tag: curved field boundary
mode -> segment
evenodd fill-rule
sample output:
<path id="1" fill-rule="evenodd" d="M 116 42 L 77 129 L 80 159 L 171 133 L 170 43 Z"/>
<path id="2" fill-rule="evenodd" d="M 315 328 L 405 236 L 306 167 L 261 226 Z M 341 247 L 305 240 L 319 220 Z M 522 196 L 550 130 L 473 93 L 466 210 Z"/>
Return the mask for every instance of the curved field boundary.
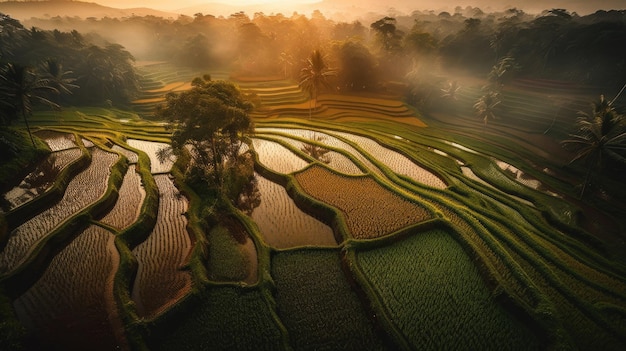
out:
<path id="1" fill-rule="evenodd" d="M 274 134 L 269 135 L 267 134 L 256 135 L 259 137 L 268 140 L 276 140 L 290 145 L 292 150 L 297 148 L 302 153 L 313 162 L 318 161 L 339 172 L 349 175 L 361 175 L 365 174 L 349 157 L 340 152 L 333 150 L 323 143 L 323 136 L 314 133 L 312 140 L 302 141 L 288 137 Z M 317 160 L 313 154 L 305 148 L 316 148 L 324 152 L 324 155 Z"/>
<path id="2" fill-rule="evenodd" d="M 39 330 L 41 340 L 48 344 L 65 345 L 69 348 L 92 348 L 94 343 L 100 347 L 113 349 L 117 346 L 110 318 L 111 306 L 111 294 L 110 279 L 117 259 L 117 252 L 113 245 L 113 235 L 104 229 L 94 226 L 90 226 L 54 257 L 40 279 L 27 291 L 14 301 L 14 305 L 20 320 L 31 330 Z"/>
<path id="3" fill-rule="evenodd" d="M 340 260 L 340 250 L 309 249 L 279 251 L 272 256 L 272 275 L 276 283 L 276 311 L 289 332 L 290 344 L 293 349 L 316 349 L 333 348 L 342 345 L 348 349 L 385 350 L 385 343 L 376 332 L 374 324 L 364 310 L 358 296 L 344 275 Z"/>
<path id="4" fill-rule="evenodd" d="M 56 178 L 54 184 L 47 191 L 28 202 L 21 205 L 15 208 L 5 215 L 9 231 L 13 230 L 17 227 L 37 214 L 57 203 L 62 197 L 68 185 L 74 176 L 84 170 L 90 165 L 92 158 L 91 153 L 84 148 L 81 148 L 81 156 L 62 170 Z M 2 242 L 7 243 L 3 240 L 0 240 L 0 248 L 3 247 Z"/>
<path id="5" fill-rule="evenodd" d="M 482 280 L 477 270 L 460 245 L 445 230 L 433 229 L 415 233 L 407 238 L 373 250 L 350 250 L 346 256 L 352 270 L 374 303 L 376 313 L 386 317 L 393 327 L 402 337 L 403 345 L 418 349 L 461 349 L 467 347 L 474 349 L 501 349 L 508 348 L 533 349 L 539 346 L 539 340 L 500 306 Z"/>
<path id="6" fill-rule="evenodd" d="M 47 266 L 54 256 L 74 239 L 78 233 L 85 229 L 93 216 L 99 216 L 112 208 L 117 198 L 117 190 L 121 184 L 122 176 L 126 170 L 126 165 L 123 159 L 119 158 L 111 167 L 109 172 L 99 172 L 106 180 L 106 188 L 97 200 L 78 209 L 78 211 L 62 222 L 35 243 L 26 253 L 20 264 L 8 274 L 0 277 L 0 284 L 6 284 L 7 292 L 10 296 L 17 297 L 25 291 L 39 278 L 44 271 L 43 267 Z M 106 151 L 99 151 L 106 157 Z"/>
<path id="7" fill-rule="evenodd" d="M 135 170 L 135 165 L 130 165 L 125 175 L 121 186 L 119 190 L 118 200 L 112 210 L 99 221 L 118 230 L 122 230 L 131 225 L 138 218 L 142 203 L 145 197 L 145 191 L 141 183 L 141 177 Z"/>
<path id="8" fill-rule="evenodd" d="M 258 157 L 259 162 L 269 168 L 279 173 L 286 174 L 292 173 L 302 169 L 308 165 L 306 161 L 290 151 L 280 144 L 275 142 L 261 139 L 253 138 L 252 141 L 252 145 Z"/>
<path id="9" fill-rule="evenodd" d="M 10 206 L 9 211 L 26 203 L 49 190 L 62 170 L 70 164 L 78 160 L 83 154 L 81 148 L 73 148 L 51 153 L 43 161 L 16 186 L 4 194 L 4 198 L 9 202 Z"/>
<path id="10" fill-rule="evenodd" d="M 52 207 L 40 213 L 15 229 L 11 232 L 5 248 L 0 255 L 0 264 L 4 273 L 16 268 L 27 256 L 36 243 L 47 236 L 53 229 L 76 213 L 88 208 L 104 195 L 109 187 L 108 182 L 111 169 L 119 157 L 115 154 L 108 153 L 97 148 L 93 153 L 93 159 L 89 167 L 72 179 L 69 183 L 62 199 Z"/>
<path id="11" fill-rule="evenodd" d="M 175 159 L 169 159 L 162 162 L 159 160 L 158 153 L 160 150 L 168 148 L 170 144 L 158 142 L 134 139 L 127 139 L 126 142 L 129 146 L 142 151 L 146 153 L 150 157 L 150 162 L 151 172 L 154 174 L 166 173 L 170 172 L 175 161 Z"/>
<path id="12" fill-rule="evenodd" d="M 398 176 L 410 179 L 414 183 L 428 187 L 441 188 L 447 186 L 441 179 L 442 177 L 434 175 L 431 171 L 420 166 L 417 161 L 407 159 L 409 154 L 402 153 L 397 149 L 391 149 L 385 144 L 381 144 L 376 140 L 361 136 L 357 134 L 342 132 L 326 129 L 314 129 L 323 140 L 314 143 L 330 150 L 337 151 L 352 159 L 354 157 L 364 164 L 365 168 L 358 166 L 362 169 L 366 169 L 378 177 L 394 179 Z M 274 133 L 305 142 L 308 134 L 310 137 L 311 131 L 304 129 L 276 128 L 271 128 L 261 127 L 260 129 L 266 133 Z M 370 149 L 364 149 L 364 147 L 349 138 L 360 140 L 368 140 L 367 144 L 372 145 L 376 144 L 376 147 L 369 147 L 381 157 L 375 157 L 369 153 Z M 403 167 L 397 166 L 399 160 L 406 161 L 413 166 Z M 393 170 L 384 161 L 380 161 L 381 159 L 385 160 L 390 157 L 393 159 L 389 165 L 397 169 Z M 396 171 L 400 173 L 408 173 L 412 175 L 417 179 L 396 173 Z"/>
<path id="13" fill-rule="evenodd" d="M 145 326 L 141 323 L 136 306 L 132 298 L 132 288 L 137 275 L 138 263 L 132 249 L 145 240 L 152 231 L 156 223 L 159 204 L 159 190 L 150 171 L 150 159 L 145 153 L 138 151 L 138 162 L 135 168 L 141 177 L 146 194 L 138 217 L 136 221 L 116 236 L 115 245 L 120 255 L 119 267 L 115 274 L 113 285 L 114 297 L 125 331 L 126 338 L 133 349 L 146 350 L 144 339 L 146 333 Z"/>
<path id="14" fill-rule="evenodd" d="M 140 315 L 153 316 L 188 293 L 191 286 L 191 277 L 189 273 L 181 270 L 192 248 L 190 237 L 186 229 L 187 221 L 183 215 L 187 208 L 187 200 L 177 197 L 178 192 L 168 175 L 157 175 L 155 179 L 160 195 L 159 208 L 155 227 L 147 239 L 136 247 L 133 251 L 139 264 L 133 295 Z"/>
<path id="15" fill-rule="evenodd" d="M 56 132 L 48 130 L 40 131 L 35 133 L 39 138 L 43 139 L 53 152 L 65 150 L 78 147 L 74 135 L 70 134 Z"/>
<path id="16" fill-rule="evenodd" d="M 401 154 L 381 144 L 377 141 L 370 138 L 343 132 L 334 132 L 334 134 L 345 138 L 357 144 L 369 153 L 374 158 L 380 160 L 398 175 L 406 176 L 418 182 L 434 188 L 444 189 L 447 185 L 438 177 L 420 166 L 412 160 Z"/>
<path id="17" fill-rule="evenodd" d="M 258 186 L 261 196 L 261 205 L 253 210 L 251 217 L 254 220 L 268 245 L 280 249 L 302 246 L 337 246 L 332 229 L 325 224 L 305 213 L 296 206 L 283 187 L 261 176 L 257 176 Z"/>
<path id="18" fill-rule="evenodd" d="M 373 179 L 362 177 L 357 178 L 353 177 L 339 176 L 319 166 L 308 168 L 304 171 L 297 173 L 294 177 L 306 192 L 315 198 L 337 208 L 344 213 L 348 227 L 353 237 L 358 238 L 372 238 L 387 235 L 409 225 L 434 218 L 432 212 L 416 203 L 412 203 L 381 186 Z"/>
<path id="19" fill-rule="evenodd" d="M 488 262 L 492 259 L 488 256 L 493 254 L 493 252 L 489 250 L 487 251 L 482 251 L 487 253 L 491 252 L 491 253 L 483 257 L 484 262 Z M 397 183 L 407 185 L 401 182 L 401 180 L 394 176 L 391 178 L 393 179 L 395 178 L 394 182 Z M 443 208 L 441 208 L 437 211 L 444 211 L 443 213 L 449 212 Z M 506 279 L 502 278 L 497 280 L 501 282 L 506 282 Z M 513 270 L 517 272 L 520 270 L 517 268 Z M 493 272 L 493 269 L 488 270 L 492 272 Z M 471 247 L 475 247 L 473 243 Z M 518 287 L 517 291 L 521 291 Z M 516 292 L 516 289 L 511 290 Z M 532 308 L 527 310 L 529 311 L 533 309 Z M 397 187 L 394 187 L 394 189 L 397 189 Z M 487 266 L 491 266 L 490 264 Z M 505 272 L 503 271 L 501 270 L 501 272 Z M 465 230 L 461 231 L 464 232 Z M 397 190 L 393 190 L 396 191 L 398 191 Z M 515 296 L 515 294 L 512 295 Z M 543 323 L 542 323 L 542 324 L 546 325 Z"/>
<path id="20" fill-rule="evenodd" d="M 117 144 L 115 144 L 111 149 L 111 150 L 119 153 L 128 159 L 129 164 L 134 164 L 138 163 L 138 156 L 136 153 Z"/>
<path id="21" fill-rule="evenodd" d="M 483 231 L 482 232 L 481 236 L 484 240 L 492 235 L 495 235 L 494 238 L 489 239 L 494 243 L 499 242 L 500 244 L 494 247 L 491 251 L 485 251 L 489 253 L 487 257 L 492 255 L 500 251 L 510 253 L 506 256 L 502 256 L 504 257 L 511 257 L 507 256 L 513 254 L 511 250 L 515 251 L 521 245 L 518 243 L 511 247 L 502 244 L 507 243 L 507 237 L 499 236 L 499 234 L 503 232 L 503 229 L 492 229 L 495 228 L 491 226 L 491 222 L 483 217 L 479 217 L 481 222 L 488 227 L 491 234 L 486 236 L 487 232 Z M 589 307 L 584 307 L 584 302 L 583 304 L 582 311 L 588 311 L 582 313 L 590 313 L 589 316 L 591 316 L 592 323 L 599 323 L 600 326 L 602 326 L 603 330 L 608 330 L 614 337 L 618 332 L 612 328 L 608 327 L 604 327 L 605 323 L 602 318 L 597 316 L 593 317 L 595 313 L 587 308 Z M 547 299 L 548 304 L 552 304 L 558 301 L 558 302 L 553 308 L 561 309 L 567 302 L 560 297 L 556 297 L 557 300 L 553 300 L 553 298 Z M 560 289 L 557 295 L 552 294 L 555 296 L 563 296 L 559 294 L 565 294 L 570 301 L 577 301 L 576 297 L 572 296 L 567 290 Z M 553 274 L 548 270 L 544 270 L 542 274 L 547 274 L 547 279 L 553 283 L 558 281 L 556 280 L 551 280 L 554 278 L 550 278 Z M 576 327 L 569 325 L 558 327 L 562 329 L 566 327 L 569 331 L 569 333 L 574 333 L 570 335 L 577 335 L 577 332 L 571 329 Z M 535 256 L 534 255 L 531 259 L 532 262 L 536 262 L 541 266 L 538 262 L 543 260 Z M 449 209 L 444 211 L 447 217 L 452 218 L 454 223 L 454 214 L 452 217 Z M 501 221 L 506 221 L 506 223 L 510 223 L 510 217 L 502 217 Z M 541 311 L 537 314 L 540 310 L 533 308 L 530 309 L 536 311 L 531 314 L 537 315 L 541 315 Z M 539 290 L 536 291 L 543 291 L 546 287 L 545 285 L 540 287 L 538 285 Z M 525 249 L 521 251 L 525 253 L 531 252 L 535 252 L 532 250 Z M 557 332 L 553 335 L 564 335 L 563 332 Z M 560 340 L 559 343 L 567 343 L 570 341 L 564 340 Z M 528 272 L 528 265 L 523 268 L 524 271 Z M 541 225 L 539 225 L 539 228 L 545 227 L 545 222 Z M 466 234 L 470 232 L 466 231 L 461 231 L 461 233 L 465 232 Z M 466 202 L 468 206 L 472 205 L 468 202 Z M 476 237 L 471 241 L 475 241 L 477 239 Z M 580 257 L 587 257 L 584 254 Z M 588 280 L 586 284 L 590 284 Z M 593 282 L 590 286 L 594 286 Z M 555 285 L 559 290 L 558 286 L 560 285 Z M 507 258 L 505 261 L 511 259 Z M 522 231 L 521 234 L 526 232 Z M 478 209 L 480 213 L 480 208 L 478 208 Z M 541 248 L 541 245 L 537 246 Z M 547 255 L 553 255 L 551 253 Z M 550 324 L 554 324 L 552 321 Z M 510 236 L 511 239 L 513 236 Z M 536 248 L 533 250 L 537 250 Z M 563 279 L 563 277 L 559 279 Z"/>
<path id="22" fill-rule="evenodd" d="M 259 128 L 265 133 L 272 133 L 290 138 L 296 140 L 326 147 L 330 150 L 337 151 L 344 154 L 344 156 L 355 158 L 358 160 L 357 166 L 367 173 L 372 172 L 378 174 L 382 174 L 379 168 L 375 165 L 364 155 L 351 145 L 340 139 L 320 131 L 320 132 L 314 134 L 323 139 L 323 144 L 312 139 L 312 134 L 310 130 L 302 129 L 274 128 Z M 359 163 L 364 166 L 359 167 Z"/>

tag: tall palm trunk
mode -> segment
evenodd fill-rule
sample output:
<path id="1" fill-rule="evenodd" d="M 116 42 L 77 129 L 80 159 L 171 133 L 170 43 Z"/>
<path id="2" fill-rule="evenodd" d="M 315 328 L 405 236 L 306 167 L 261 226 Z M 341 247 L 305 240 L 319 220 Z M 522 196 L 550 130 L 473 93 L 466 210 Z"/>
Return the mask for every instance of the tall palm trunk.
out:
<path id="1" fill-rule="evenodd" d="M 23 108 L 22 110 L 22 115 L 27 128 L 28 133 L 33 146 L 33 148 L 35 148 L 35 144 L 29 124 L 27 117 L 26 111 Z"/>

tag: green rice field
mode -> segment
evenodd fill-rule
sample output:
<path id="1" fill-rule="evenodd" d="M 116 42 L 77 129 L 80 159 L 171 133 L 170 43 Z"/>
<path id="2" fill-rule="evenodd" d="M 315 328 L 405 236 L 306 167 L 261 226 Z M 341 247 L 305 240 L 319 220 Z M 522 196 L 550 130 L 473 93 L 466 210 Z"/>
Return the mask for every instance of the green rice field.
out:
<path id="1" fill-rule="evenodd" d="M 49 174 L 48 181 L 35 188 L 31 178 L 13 179 L 14 189 L 4 194 L 11 206 L 0 214 L 0 303 L 4 329 L 20 334 L 29 349 L 41 349 L 52 343 L 58 348 L 75 349 L 98 342 L 102 349 L 163 350 L 451 350 L 626 349 L 626 209 L 606 196 L 580 202 L 576 186 L 585 170 L 571 166 L 558 141 L 575 118 L 554 120 L 529 81 L 507 92 L 508 121 L 486 126 L 469 112 L 422 114 L 394 95 L 321 95 L 310 119 L 308 98 L 292 80 L 238 82 L 243 91 L 256 93 L 262 104 L 252 114 L 256 129 L 247 146 L 254 159 L 260 204 L 246 211 L 232 207 L 223 222 L 207 225 L 200 212 L 201 199 L 185 184 L 175 159 L 160 162 L 155 154 L 170 141 L 170 131 L 150 114 L 166 93 L 185 90 L 195 73 L 164 64 L 141 66 L 143 95 L 131 109 L 68 108 L 61 112 L 36 112 L 29 123 L 51 151 L 35 174 Z M 459 110 L 474 100 L 480 90 L 471 86 L 460 92 Z M 229 78 L 226 72 L 213 72 L 214 79 Z M 312 149 L 326 150 L 322 159 Z"/>

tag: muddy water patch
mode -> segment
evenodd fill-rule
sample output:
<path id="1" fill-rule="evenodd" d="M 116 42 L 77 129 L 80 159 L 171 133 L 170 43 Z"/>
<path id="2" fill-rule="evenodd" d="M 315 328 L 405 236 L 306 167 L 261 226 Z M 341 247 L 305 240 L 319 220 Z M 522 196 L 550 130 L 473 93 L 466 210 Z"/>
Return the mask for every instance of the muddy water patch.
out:
<path id="1" fill-rule="evenodd" d="M 99 149 L 94 149 L 92 156 L 92 161 L 88 168 L 80 173 L 69 182 L 63 197 L 58 203 L 29 220 L 15 229 L 11 232 L 5 249 L 0 254 L 0 272 L 6 272 L 15 268 L 20 261 L 24 259 L 27 253 L 36 242 L 44 237 L 52 230 L 71 216 L 97 201 L 106 192 L 111 168 L 118 158 L 117 154 L 109 153 Z"/>
<path id="2" fill-rule="evenodd" d="M 265 240 L 270 246 L 282 249 L 309 245 L 332 246 L 337 245 L 332 229 L 327 225 L 304 212 L 296 206 L 283 187 L 261 176 L 256 175 L 260 196 L 260 205 L 252 211 L 251 217 L 257 224 Z"/>
<path id="3" fill-rule="evenodd" d="M 111 149 L 124 155 L 128 160 L 129 164 L 134 164 L 138 162 L 138 155 L 134 152 L 120 146 L 116 144 Z"/>

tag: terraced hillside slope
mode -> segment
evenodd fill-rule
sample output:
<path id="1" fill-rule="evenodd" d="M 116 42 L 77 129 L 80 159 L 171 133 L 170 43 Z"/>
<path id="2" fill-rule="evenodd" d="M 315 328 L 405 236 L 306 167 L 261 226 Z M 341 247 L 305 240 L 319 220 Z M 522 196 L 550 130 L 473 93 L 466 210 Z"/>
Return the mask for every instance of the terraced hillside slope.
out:
<path id="1" fill-rule="evenodd" d="M 546 140 L 542 128 L 498 125 L 486 127 L 466 115 L 422 115 L 393 95 L 322 95 L 312 104 L 292 81 L 257 82 L 247 80 L 240 88 L 256 93 L 262 105 L 254 111 L 256 129 L 245 148 L 255 160 L 256 181 L 216 226 L 208 226 L 199 206 L 203 200 L 185 185 L 175 159 L 161 164 L 154 155 L 170 138 L 164 124 L 145 120 L 130 112 L 93 108 L 36 114 L 31 123 L 55 153 L 77 150 L 60 166 L 53 183 L 0 215 L 7 230 L 0 232 L 0 286 L 3 317 L 24 328 L 27 348 L 35 349 L 53 342 L 68 348 L 182 350 L 225 349 L 516 349 L 586 349 L 623 350 L 626 346 L 626 266 L 624 262 L 624 209 L 600 199 L 593 206 L 577 201 L 565 160 L 546 151 L 531 140 Z M 153 66 L 159 84 L 144 87 L 147 98 L 158 99 L 164 93 L 181 87 L 165 68 L 161 74 Z M 539 97 L 519 93 L 520 101 Z"/>

